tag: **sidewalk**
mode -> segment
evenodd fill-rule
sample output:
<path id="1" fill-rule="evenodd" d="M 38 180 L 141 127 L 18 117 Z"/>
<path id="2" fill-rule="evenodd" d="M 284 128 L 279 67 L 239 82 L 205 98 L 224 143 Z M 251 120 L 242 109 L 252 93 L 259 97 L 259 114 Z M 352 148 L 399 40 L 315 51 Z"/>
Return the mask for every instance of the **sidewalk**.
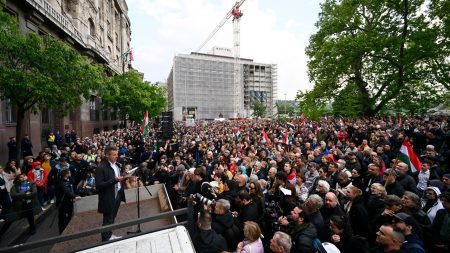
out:
<path id="1" fill-rule="evenodd" d="M 0 248 L 11 246 L 18 244 L 22 238 L 26 237 L 29 231 L 28 228 L 29 228 L 27 220 L 24 218 L 17 221 L 13 222 L 10 228 L 6 232 L 1 239 L 0 244 Z M 54 204 L 49 204 L 51 205 L 47 205 L 46 209 L 35 216 L 35 222 L 37 227 L 39 223 L 43 222 L 50 214 L 53 208 L 55 208 Z M 0 227 L 3 226 L 4 223 L 0 223 Z M 37 231 L 38 234 L 41 231 Z M 54 221 L 57 223 L 57 220 Z"/>

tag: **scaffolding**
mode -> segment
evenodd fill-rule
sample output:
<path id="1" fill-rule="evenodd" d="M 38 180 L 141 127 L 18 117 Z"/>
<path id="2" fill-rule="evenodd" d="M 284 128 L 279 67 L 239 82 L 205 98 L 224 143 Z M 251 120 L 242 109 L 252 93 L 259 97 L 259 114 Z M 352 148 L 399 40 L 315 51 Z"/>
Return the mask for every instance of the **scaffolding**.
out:
<path id="1" fill-rule="evenodd" d="M 254 63 L 253 60 L 240 58 L 236 61 L 234 57 L 214 55 L 198 53 L 193 53 L 189 55 L 182 54 L 175 56 L 173 66 L 167 80 L 169 107 L 174 113 L 174 120 L 183 120 L 183 109 L 191 109 L 195 108 L 196 119 L 212 119 L 220 117 L 229 118 L 238 117 L 251 117 L 250 102 L 256 99 L 263 100 L 267 108 L 267 116 L 272 116 L 273 112 L 274 98 L 276 98 L 276 83 L 273 82 L 274 70 L 276 73 L 276 65 L 258 63 Z M 240 74 L 239 79 L 241 84 L 237 90 L 235 85 L 236 79 L 236 66 L 238 66 Z"/>

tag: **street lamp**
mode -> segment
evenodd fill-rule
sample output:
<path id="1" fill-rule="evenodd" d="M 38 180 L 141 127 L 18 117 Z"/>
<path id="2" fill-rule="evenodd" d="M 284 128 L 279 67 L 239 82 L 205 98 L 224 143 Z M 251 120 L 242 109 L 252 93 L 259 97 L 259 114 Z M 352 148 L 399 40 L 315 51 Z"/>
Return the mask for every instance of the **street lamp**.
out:
<path id="1" fill-rule="evenodd" d="M 285 98 L 284 105 L 285 109 L 284 107 L 284 114 L 287 115 L 287 104 L 286 93 L 284 93 Z"/>

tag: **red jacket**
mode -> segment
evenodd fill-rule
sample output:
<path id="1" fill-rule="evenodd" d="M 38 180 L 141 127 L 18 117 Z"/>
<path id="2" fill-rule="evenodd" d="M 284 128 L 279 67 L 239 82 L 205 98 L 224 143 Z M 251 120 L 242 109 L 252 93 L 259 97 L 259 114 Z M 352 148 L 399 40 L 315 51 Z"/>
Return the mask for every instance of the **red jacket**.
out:
<path id="1" fill-rule="evenodd" d="M 41 168 L 37 170 L 35 169 L 33 169 L 28 172 L 27 176 L 29 180 L 36 184 L 37 187 L 46 187 L 47 184 L 48 174 L 43 168 Z M 36 181 L 35 176 L 35 172 L 37 173 L 41 173 L 41 179 L 40 181 Z"/>

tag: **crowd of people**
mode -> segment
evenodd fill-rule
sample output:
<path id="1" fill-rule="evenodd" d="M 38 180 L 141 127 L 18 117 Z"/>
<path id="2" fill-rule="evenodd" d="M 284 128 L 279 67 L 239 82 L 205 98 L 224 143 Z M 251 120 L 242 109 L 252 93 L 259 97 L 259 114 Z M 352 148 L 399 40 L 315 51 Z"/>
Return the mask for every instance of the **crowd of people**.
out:
<path id="1" fill-rule="evenodd" d="M 174 136 L 168 140 L 158 140 L 157 129 L 150 128 L 150 135 L 142 136 L 139 128 L 106 131 L 91 137 L 79 138 L 74 132 L 67 134 L 68 138 L 49 138 L 49 146 L 35 157 L 31 154 L 24 154 L 22 167 L 12 158 L 0 172 L 1 217 L 5 223 L 0 231 L 0 235 L 6 232 L 10 223 L 18 218 L 27 217 L 30 224 L 30 233 L 35 232 L 33 213 L 47 207 L 50 202 L 59 206 L 59 228 L 61 233 L 72 216 L 73 201 L 83 196 L 95 194 L 105 196 L 104 188 L 108 188 L 112 199 L 108 204 L 113 205 L 125 199 L 116 195 L 124 189 L 164 183 L 172 203 L 177 208 L 185 207 L 190 200 L 195 202 L 193 217 L 198 227 L 192 235 L 196 252 L 448 252 L 450 248 L 450 132 L 448 127 L 449 117 L 424 117 L 397 118 L 391 117 L 355 119 L 326 117 L 318 121 L 299 119 L 283 122 L 274 120 L 198 121 L 194 127 L 187 127 L 181 122 L 174 122 Z M 420 167 L 412 169 L 410 164 L 399 153 L 406 138 L 421 161 Z M 135 166 L 139 167 L 135 177 L 125 179 L 120 175 Z M 121 171 L 105 177 L 104 170 L 105 165 Z M 115 214 L 104 214 L 104 225 L 113 223 Z M 109 233 L 101 235 L 104 241 L 119 238 Z"/>

